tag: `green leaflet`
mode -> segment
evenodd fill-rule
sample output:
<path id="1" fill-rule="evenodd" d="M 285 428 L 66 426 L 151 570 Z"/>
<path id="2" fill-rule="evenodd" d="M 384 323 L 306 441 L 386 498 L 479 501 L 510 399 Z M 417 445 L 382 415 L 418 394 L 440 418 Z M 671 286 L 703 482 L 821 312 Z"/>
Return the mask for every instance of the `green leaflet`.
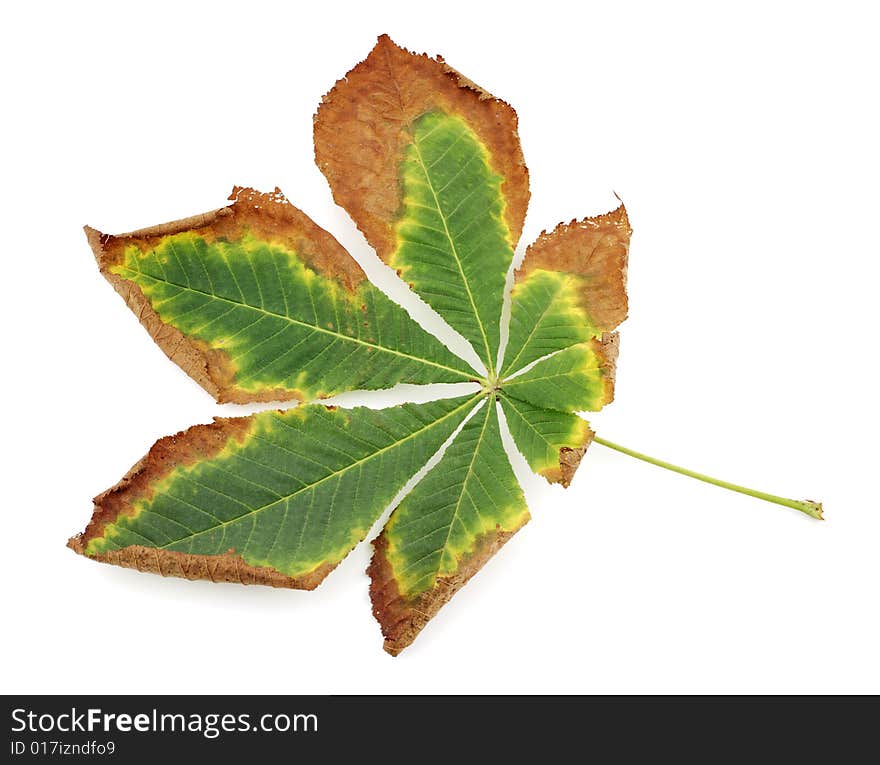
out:
<path id="1" fill-rule="evenodd" d="M 528 520 L 528 512 L 522 492 L 511 468 L 501 441 L 495 402 L 491 398 L 467 423 L 440 461 L 404 500 L 394 513 L 386 526 L 389 547 L 388 557 L 396 576 L 400 593 L 408 599 L 433 588 L 438 577 L 454 575 L 465 556 L 471 553 L 482 536 L 499 530 L 514 531 Z"/>
<path id="2" fill-rule="evenodd" d="M 331 410 L 317 404 L 253 415 L 241 440 L 230 438 L 217 455 L 190 465 L 179 465 L 144 490 L 87 542 L 86 555 L 106 553 L 133 545 L 186 554 L 216 556 L 233 549 L 249 566 L 265 566 L 292 578 L 338 563 L 363 537 L 396 493 L 428 460 L 464 419 L 475 401 L 471 396 L 417 405 L 410 404 L 381 410 L 363 408 Z"/>
<path id="3" fill-rule="evenodd" d="M 504 201 L 501 191 L 502 178 L 492 171 L 487 151 L 467 124 L 460 118 L 436 111 L 423 115 L 412 126 L 412 142 L 408 147 L 402 169 L 404 211 L 397 225 L 398 248 L 391 263 L 422 297 L 474 346 L 492 376 L 498 352 L 501 312 L 506 275 L 513 256 L 510 234 L 503 219 Z"/>
<path id="4" fill-rule="evenodd" d="M 541 475 L 551 482 L 557 482 L 568 486 L 581 458 L 593 435 L 588 423 L 575 414 L 543 408 L 507 395 L 501 395 L 500 400 L 510 432 L 518 449 L 534 472 Z"/>
<path id="5" fill-rule="evenodd" d="M 371 284 L 363 280 L 353 291 L 305 266 L 294 253 L 279 244 L 263 241 L 247 234 L 237 241 L 216 240 L 211 242 L 194 232 L 184 232 L 163 238 L 154 248 L 143 251 L 133 244 L 126 247 L 123 261 L 109 270 L 138 285 L 162 321 L 216 350 L 223 350 L 234 370 L 234 387 L 250 393 L 266 390 L 293 391 L 304 400 L 327 397 L 345 390 L 389 388 L 398 383 L 460 382 L 474 377 L 465 364 Z"/>
<path id="6" fill-rule="evenodd" d="M 387 651 L 395 655 L 412 641 L 425 624 L 507 539 L 530 519 L 522 491 L 513 472 L 501 440 L 495 397 L 491 395 L 484 405 L 465 425 L 438 463 L 394 511 L 376 545 L 376 550 L 369 570 L 374 613 L 382 626 Z"/>
<path id="7" fill-rule="evenodd" d="M 502 369 L 502 378 L 517 371 L 538 359 L 600 335 L 578 304 L 578 279 L 575 275 L 538 269 L 529 273 L 525 279 L 516 283 L 511 294 L 511 313 L 509 337 Z"/>
<path id="8" fill-rule="evenodd" d="M 573 346 L 540 361 L 523 373 L 504 381 L 503 390 L 509 394 L 539 407 L 559 410 L 564 412 L 585 411 L 597 411 L 611 400 L 612 382 L 603 366 L 605 361 L 599 350 L 597 343 L 591 342 Z"/>

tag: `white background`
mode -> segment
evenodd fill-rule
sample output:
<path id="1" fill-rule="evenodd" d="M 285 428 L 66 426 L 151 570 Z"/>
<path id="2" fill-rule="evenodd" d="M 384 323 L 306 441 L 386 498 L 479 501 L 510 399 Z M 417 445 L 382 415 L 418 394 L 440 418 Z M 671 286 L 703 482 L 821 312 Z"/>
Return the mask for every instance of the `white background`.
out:
<path id="1" fill-rule="evenodd" d="M 877 20 L 872 3 L 735 3 L 728 13 L 706 3 L 540 3 L 333 3 L 277 3 L 8 4 L 2 13 L 3 346 L 3 692 L 880 692 L 880 501 L 878 497 L 878 223 Z M 165 579 L 89 562 L 64 548 L 67 537 L 85 528 L 93 495 L 114 483 L 156 438 L 242 408 L 219 406 L 163 356 L 98 272 L 80 227 L 120 232 L 220 207 L 234 183 L 282 190 L 341 240 L 372 276 L 421 317 L 427 312 L 397 284 L 332 198 L 312 159 L 311 116 L 322 94 L 367 52 L 382 31 L 408 47 L 437 54 L 516 108 L 533 187 L 524 243 L 561 220 L 603 212 L 623 197 L 635 228 L 630 261 L 631 318 L 623 325 L 616 403 L 592 421 L 610 440 L 728 479 L 788 496 L 824 500 L 824 524 L 791 511 L 683 478 L 594 446 L 568 491 L 546 485 L 515 458 L 534 517 L 397 660 L 384 654 L 367 595 L 368 544 L 354 551 L 318 590 L 311 593 Z"/>

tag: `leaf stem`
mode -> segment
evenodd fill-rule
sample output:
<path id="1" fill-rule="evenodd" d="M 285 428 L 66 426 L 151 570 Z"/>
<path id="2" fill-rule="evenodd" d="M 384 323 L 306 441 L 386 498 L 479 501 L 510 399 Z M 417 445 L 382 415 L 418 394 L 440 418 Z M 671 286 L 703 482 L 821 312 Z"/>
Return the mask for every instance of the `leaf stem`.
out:
<path id="1" fill-rule="evenodd" d="M 593 442 L 651 464 L 707 483 L 773 503 L 798 510 L 816 519 L 823 520 L 821 503 L 805 500 L 794 500 L 748 488 L 715 478 L 657 459 L 606 440 L 594 435 Z"/>

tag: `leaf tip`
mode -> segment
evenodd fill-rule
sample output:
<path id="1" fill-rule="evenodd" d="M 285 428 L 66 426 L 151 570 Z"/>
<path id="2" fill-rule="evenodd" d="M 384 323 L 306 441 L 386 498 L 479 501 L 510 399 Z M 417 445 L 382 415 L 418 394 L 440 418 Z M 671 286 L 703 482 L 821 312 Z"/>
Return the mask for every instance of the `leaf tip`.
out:
<path id="1" fill-rule="evenodd" d="M 88 225 L 84 225 L 83 229 L 90 247 L 99 267 L 103 269 L 107 261 L 107 257 L 104 248 L 105 243 L 110 239 L 109 235 L 104 234 Z"/>
<path id="2" fill-rule="evenodd" d="M 565 490 L 569 487 L 580 464 L 594 436 L 593 432 L 585 421 L 581 420 L 584 424 L 583 431 L 575 444 L 561 446 L 558 451 L 558 459 L 557 463 L 538 472 L 550 483 L 559 483 Z"/>
<path id="3" fill-rule="evenodd" d="M 80 555 L 85 555 L 85 547 L 82 540 L 82 534 L 80 533 L 69 538 L 66 545 L 67 548 Z"/>

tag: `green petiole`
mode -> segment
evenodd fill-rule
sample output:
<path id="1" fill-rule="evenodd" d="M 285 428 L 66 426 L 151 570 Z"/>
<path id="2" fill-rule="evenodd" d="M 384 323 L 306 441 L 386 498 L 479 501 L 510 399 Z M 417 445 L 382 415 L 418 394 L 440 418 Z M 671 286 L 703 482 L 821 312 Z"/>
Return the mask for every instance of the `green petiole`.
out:
<path id="1" fill-rule="evenodd" d="M 702 474 L 649 456 L 595 436 L 593 442 L 651 464 L 717 486 L 769 502 L 798 510 L 815 519 L 823 520 L 822 507 L 821 503 L 805 500 L 794 500 L 748 488 Z"/>

